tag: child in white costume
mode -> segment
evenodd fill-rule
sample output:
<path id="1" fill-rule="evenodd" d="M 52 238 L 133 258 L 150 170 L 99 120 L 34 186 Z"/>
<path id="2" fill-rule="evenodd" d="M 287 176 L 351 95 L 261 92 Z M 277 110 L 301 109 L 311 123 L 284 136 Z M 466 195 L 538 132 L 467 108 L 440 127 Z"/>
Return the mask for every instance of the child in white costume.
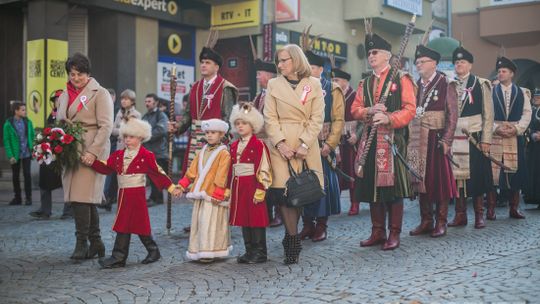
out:
<path id="1" fill-rule="evenodd" d="M 230 155 L 225 145 L 220 142 L 227 132 L 229 127 L 227 123 L 218 119 L 211 119 L 202 122 L 201 127 L 204 132 L 207 143 L 195 157 L 185 175 L 179 182 L 182 191 L 188 188 L 191 183 L 193 184 L 186 197 L 194 202 L 188 251 L 186 253 L 187 259 L 205 262 L 211 262 L 216 258 L 228 256 L 232 249 L 229 227 L 229 211 L 228 202 L 226 202 L 227 177 L 230 164 Z"/>

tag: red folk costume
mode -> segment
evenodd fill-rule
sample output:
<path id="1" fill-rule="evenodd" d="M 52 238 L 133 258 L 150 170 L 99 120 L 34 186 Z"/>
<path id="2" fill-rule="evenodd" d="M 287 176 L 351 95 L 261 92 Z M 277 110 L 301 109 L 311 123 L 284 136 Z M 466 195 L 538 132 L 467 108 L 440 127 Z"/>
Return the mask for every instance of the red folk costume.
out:
<path id="1" fill-rule="evenodd" d="M 146 193 L 145 188 L 147 174 L 154 183 L 159 189 L 167 188 L 170 192 L 174 187 L 173 183 L 163 170 L 157 165 L 154 154 L 146 149 L 141 145 L 138 151 L 136 150 L 131 151 L 127 149 L 114 152 L 108 159 L 107 162 L 95 160 L 91 167 L 100 174 L 109 174 L 116 173 L 118 176 L 118 208 L 113 227 L 113 230 L 118 233 L 131 233 L 146 236 L 151 235 L 151 229 L 146 200 Z"/>
<path id="2" fill-rule="evenodd" d="M 269 151 L 263 141 L 253 135 L 249 138 L 245 139 L 240 139 L 232 143 L 230 150 L 232 164 L 229 170 L 228 179 L 231 183 L 230 190 L 231 194 L 230 217 L 230 224 L 234 226 L 251 227 L 268 227 L 269 221 L 267 207 L 264 198 L 266 190 L 271 183 L 271 177 Z M 260 201 L 259 203 L 254 203 L 254 198 Z"/>

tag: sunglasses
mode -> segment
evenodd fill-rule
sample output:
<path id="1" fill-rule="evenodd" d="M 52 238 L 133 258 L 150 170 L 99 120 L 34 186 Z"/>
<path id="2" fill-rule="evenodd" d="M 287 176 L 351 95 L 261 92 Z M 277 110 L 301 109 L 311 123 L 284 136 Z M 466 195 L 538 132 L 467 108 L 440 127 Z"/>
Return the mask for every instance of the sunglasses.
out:
<path id="1" fill-rule="evenodd" d="M 372 55 L 374 55 L 374 56 L 378 54 L 380 52 L 377 50 L 370 50 L 368 53 L 368 57 Z"/>

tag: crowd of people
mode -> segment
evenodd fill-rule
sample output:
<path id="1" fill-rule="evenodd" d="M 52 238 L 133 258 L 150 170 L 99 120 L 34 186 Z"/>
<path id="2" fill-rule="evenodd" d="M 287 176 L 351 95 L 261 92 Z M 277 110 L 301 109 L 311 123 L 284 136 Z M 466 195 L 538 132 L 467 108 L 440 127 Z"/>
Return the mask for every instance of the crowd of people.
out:
<path id="1" fill-rule="evenodd" d="M 409 234 L 441 237 L 447 234 L 447 227 L 467 226 L 467 199 L 471 198 L 475 216 L 474 227 L 480 229 L 486 227 L 486 220 L 496 220 L 497 189 L 509 198 L 509 218 L 524 219 L 519 207 L 521 193 L 526 203 L 540 204 L 539 148 L 540 144 L 540 92 L 518 87 L 513 81 L 518 67 L 506 56 L 495 60 L 498 84 L 472 74 L 474 55 L 462 45 L 454 50 L 452 59 L 457 77 L 450 78 L 436 68 L 442 56 L 422 43 L 416 47 L 414 62 L 420 78 L 416 80 L 400 69 L 399 60 L 392 61 L 392 45 L 377 33 L 367 32 L 365 44 L 368 63 L 372 71 L 361 80 L 356 91 L 350 85 L 351 74 L 333 65 L 333 61 L 312 51 L 309 35 L 305 35 L 301 46 L 290 44 L 276 51 L 274 62 L 254 60 L 260 91 L 253 101 L 241 101 L 236 87 L 219 73 L 224 60 L 214 49 L 214 34 L 199 54 L 201 79 L 195 82 L 183 101 L 184 113 L 172 122 L 167 117 L 167 103 L 151 93 L 145 96 L 146 113 L 142 115 L 135 109 L 137 94 L 129 89 L 121 92 L 119 108 L 115 110 L 115 92 L 102 87 L 91 75 L 90 59 L 77 52 L 65 62 L 69 78 L 65 90 L 58 90 L 50 97 L 54 107 L 47 124 L 62 120 L 81 123 L 86 130 L 81 145 L 81 166 L 58 174 L 40 165 L 41 208 L 30 215 L 48 219 L 51 214 L 51 190 L 62 187 L 65 201 L 64 216 L 74 216 L 77 243 L 71 259 L 88 259 L 99 256 L 102 268 L 124 267 L 128 256 L 131 234 L 137 234 L 148 252 L 143 264 L 159 261 L 160 252 L 152 236 L 148 207 L 163 203 L 163 188 L 176 198 L 184 194 L 193 204 L 191 223 L 184 231 L 189 232 L 188 259 L 208 263 L 232 254 L 230 225 L 242 227 L 245 252 L 236 259 L 240 263 L 261 263 L 267 260 L 266 227 L 284 225 L 284 264 L 298 264 L 303 241 L 321 242 L 328 238 L 329 217 L 341 213 L 341 191 L 349 191 L 351 216 L 359 214 L 360 202 L 369 203 L 372 232 L 359 246 L 381 245 L 382 251 L 399 248 L 403 217 L 403 199 L 417 199 L 421 221 Z M 4 145 L 13 170 L 15 196 L 10 205 L 22 204 L 19 173 L 22 164 L 27 205 L 31 204 L 30 163 L 34 132 L 31 120 L 27 120 L 24 103 L 15 102 L 12 106 L 15 115 L 4 123 Z M 325 196 L 314 202 L 304 202 L 302 209 L 292 205 L 287 193 L 290 177 L 308 169 L 314 172 Z M 111 257 L 105 258 L 105 247 L 100 236 L 98 206 L 110 210 L 116 201 L 117 209 L 113 230 L 117 233 Z M 182 147 L 182 177 L 176 185 L 163 169 L 168 167 L 168 136 L 175 133 L 175 143 Z M 455 217 L 447 223 L 449 205 L 453 200 L 455 204 Z M 329 60 L 332 65 L 331 77 L 326 77 L 324 67 Z M 150 179 L 151 193 L 146 197 L 147 175 Z"/>

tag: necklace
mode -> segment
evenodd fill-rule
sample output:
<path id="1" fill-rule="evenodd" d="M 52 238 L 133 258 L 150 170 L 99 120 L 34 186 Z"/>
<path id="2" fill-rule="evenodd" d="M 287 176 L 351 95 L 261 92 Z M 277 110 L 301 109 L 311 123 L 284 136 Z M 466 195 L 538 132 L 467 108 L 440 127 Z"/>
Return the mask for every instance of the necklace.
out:
<path id="1" fill-rule="evenodd" d="M 436 102 L 438 99 L 438 90 L 436 89 L 435 88 L 443 77 L 439 77 L 439 78 L 436 82 L 427 93 L 426 101 L 422 105 L 417 107 L 416 110 L 416 114 L 415 118 L 421 118 L 423 117 L 425 113 L 427 108 L 432 100 Z"/>

